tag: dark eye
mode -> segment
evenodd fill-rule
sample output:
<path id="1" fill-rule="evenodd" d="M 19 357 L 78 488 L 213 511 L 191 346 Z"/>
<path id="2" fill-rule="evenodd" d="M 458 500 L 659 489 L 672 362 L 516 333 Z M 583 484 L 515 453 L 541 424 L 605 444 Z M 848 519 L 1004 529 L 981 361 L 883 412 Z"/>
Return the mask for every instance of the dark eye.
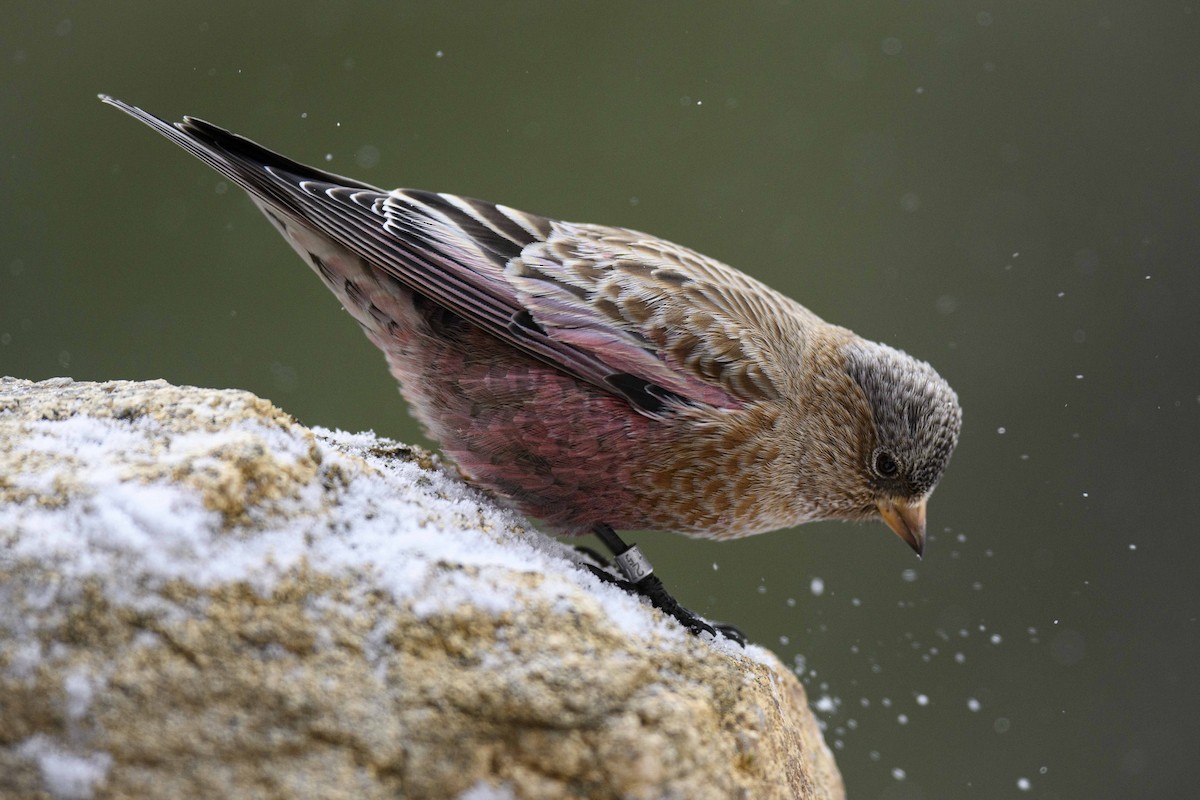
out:
<path id="1" fill-rule="evenodd" d="M 874 460 L 874 470 L 880 476 L 886 478 L 894 477 L 899 470 L 898 465 L 892 455 L 884 450 L 882 450 L 876 453 Z"/>

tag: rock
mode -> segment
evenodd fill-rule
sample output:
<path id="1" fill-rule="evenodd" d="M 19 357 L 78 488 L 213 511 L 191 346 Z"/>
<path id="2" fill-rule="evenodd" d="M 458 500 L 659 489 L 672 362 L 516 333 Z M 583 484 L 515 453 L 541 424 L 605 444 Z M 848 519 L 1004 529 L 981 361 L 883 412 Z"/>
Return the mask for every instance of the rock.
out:
<path id="1" fill-rule="evenodd" d="M 577 555 L 441 470 L 434 455 L 369 435 L 306 428 L 268 402 L 245 392 L 176 387 L 163 382 L 98 384 L 4 379 L 0 384 L 0 797 L 642 798 L 842 798 L 842 782 L 796 678 L 767 650 L 692 637 L 663 615 L 576 567 Z"/>

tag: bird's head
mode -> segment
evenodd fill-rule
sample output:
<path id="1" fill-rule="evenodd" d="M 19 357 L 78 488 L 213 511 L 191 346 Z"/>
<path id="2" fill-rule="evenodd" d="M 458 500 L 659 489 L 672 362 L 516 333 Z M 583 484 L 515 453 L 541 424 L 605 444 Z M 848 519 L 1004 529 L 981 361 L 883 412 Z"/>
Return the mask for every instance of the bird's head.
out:
<path id="1" fill-rule="evenodd" d="M 942 476 L 957 442 L 961 425 L 961 411 L 956 393 L 928 364 L 891 347 L 856 338 L 842 346 L 843 365 L 858 409 L 850 468 L 854 473 L 854 516 L 861 518 L 880 518 L 920 556 L 924 549 L 927 499 Z"/>

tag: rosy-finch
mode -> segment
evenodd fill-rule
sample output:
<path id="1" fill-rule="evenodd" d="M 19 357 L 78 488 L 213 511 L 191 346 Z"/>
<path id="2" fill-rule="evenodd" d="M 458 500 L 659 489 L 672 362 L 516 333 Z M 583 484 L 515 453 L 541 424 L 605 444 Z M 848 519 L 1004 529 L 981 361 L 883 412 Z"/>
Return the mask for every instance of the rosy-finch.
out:
<path id="1" fill-rule="evenodd" d="M 103 94 L 101 99 L 141 120 L 240 186 L 335 295 L 384 354 L 415 417 L 471 483 L 487 489 L 564 534 L 595 532 L 613 552 L 631 587 L 695 631 L 712 629 L 673 602 L 638 551 L 619 540 L 613 528 L 672 530 L 696 537 L 733 538 L 822 519 L 882 519 L 920 555 L 924 547 L 926 500 L 941 477 L 957 441 L 962 414 L 954 391 L 928 364 L 824 321 L 794 301 L 721 262 L 657 237 L 622 228 L 566 222 L 454 194 L 381 189 L 297 163 L 205 121 L 189 117 L 174 125 Z"/>

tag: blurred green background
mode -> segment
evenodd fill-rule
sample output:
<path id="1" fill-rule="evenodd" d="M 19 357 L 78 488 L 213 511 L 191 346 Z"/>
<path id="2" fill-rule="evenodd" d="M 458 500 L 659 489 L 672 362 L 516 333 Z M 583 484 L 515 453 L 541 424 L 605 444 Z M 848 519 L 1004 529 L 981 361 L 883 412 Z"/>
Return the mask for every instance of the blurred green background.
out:
<path id="1" fill-rule="evenodd" d="M 830 320 L 929 359 L 959 392 L 966 415 L 962 445 L 930 506 L 931 542 L 923 563 L 884 527 L 822 524 L 724 544 L 654 533 L 635 536 L 683 602 L 742 628 L 797 668 L 819 708 L 853 799 L 1195 797 L 1200 778 L 1199 626 L 1200 348 L 1200 9 L 1181 2 L 875 2 L 843 3 L 62 3 L 6 3 L 0 41 L 0 373 L 28 378 L 145 379 L 255 391 L 308 423 L 418 440 L 381 357 L 245 198 L 183 152 L 94 98 L 103 90 L 166 117 L 200 115 L 299 159 L 376 184 L 460 192 L 563 218 L 636 227 L 697 248 L 763 279 Z"/>

